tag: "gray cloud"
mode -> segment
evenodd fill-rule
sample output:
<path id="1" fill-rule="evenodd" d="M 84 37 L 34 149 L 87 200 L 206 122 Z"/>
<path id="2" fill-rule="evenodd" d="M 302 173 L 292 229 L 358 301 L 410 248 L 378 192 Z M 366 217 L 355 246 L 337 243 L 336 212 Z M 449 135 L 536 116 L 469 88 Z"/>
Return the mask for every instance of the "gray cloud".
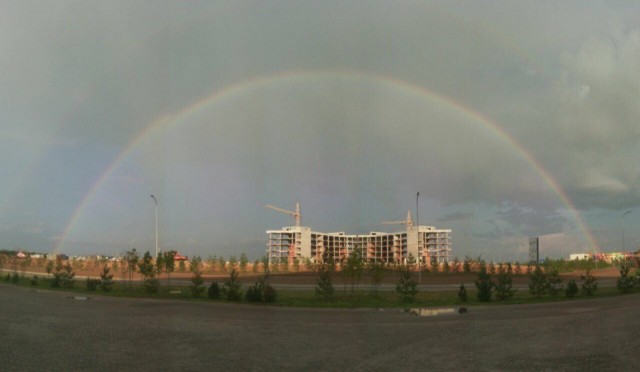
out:
<path id="1" fill-rule="evenodd" d="M 637 206 L 640 201 L 639 156 L 640 32 L 637 25 L 638 4 L 527 2 L 370 3 L 232 2 L 198 4 L 64 1 L 52 3 L 7 2 L 0 17 L 0 84 L 1 154 L 11 162 L 1 171 L 6 182 L 0 186 L 0 207 L 5 215 L 23 215 L 23 209 L 38 217 L 20 217 L 9 244 L 51 244 L 20 232 L 42 221 L 48 236 L 60 236 L 72 213 L 115 157 L 154 120 L 175 113 L 216 92 L 259 77 L 307 71 L 344 71 L 336 75 L 293 77 L 239 91 L 147 137 L 129 155 L 96 193 L 69 239 L 76 249 L 150 243 L 147 199 L 150 189 L 162 196 L 165 242 L 195 252 L 213 247 L 215 239 L 231 240 L 245 228 L 255 237 L 269 225 L 289 222 L 259 209 L 266 202 L 303 200 L 306 219 L 320 229 L 335 230 L 347 225 L 365 231 L 414 205 L 409 196 L 420 190 L 429 206 L 428 219 L 457 228 L 461 252 L 523 250 L 522 240 L 530 235 L 550 235 L 559 245 L 576 238 L 575 226 L 559 193 L 563 192 L 584 212 L 600 208 L 612 210 Z M 453 105 L 419 95 L 382 79 L 348 77 L 344 70 L 393 78 L 446 97 Z M 512 145 L 471 113 L 476 111 L 521 144 Z M 241 244 L 258 256 L 265 249 L 254 239 Z M 543 176 L 519 149 L 521 145 L 546 172 Z M 551 176 L 563 191 L 551 187 L 544 177 Z M 231 253 L 231 245 L 219 249 Z"/>
<path id="2" fill-rule="evenodd" d="M 545 158 L 556 158 L 553 167 L 574 200 L 581 206 L 587 208 L 596 206 L 615 209 L 627 206 L 637 206 L 640 202 L 640 181 L 636 159 L 640 153 L 640 135 L 638 95 L 640 90 L 640 32 L 635 28 L 598 37 L 591 37 L 576 53 L 566 53 L 562 56 L 563 76 L 557 86 L 558 105 L 553 118 L 555 125 L 553 129 L 558 139 L 552 142 L 555 147 Z"/>
<path id="3" fill-rule="evenodd" d="M 441 223 L 445 223 L 464 220 L 470 218 L 471 218 L 475 215 L 472 213 L 468 213 L 454 212 L 456 213 L 451 213 L 440 217 L 436 219 L 436 221 Z"/>
<path id="4" fill-rule="evenodd" d="M 566 225 L 571 223 L 567 218 L 556 213 L 542 210 L 525 209 L 520 207 L 511 206 L 497 213 L 498 218 L 506 223 L 514 230 L 526 236 L 536 236 L 554 234 L 569 230 L 571 229 Z"/>

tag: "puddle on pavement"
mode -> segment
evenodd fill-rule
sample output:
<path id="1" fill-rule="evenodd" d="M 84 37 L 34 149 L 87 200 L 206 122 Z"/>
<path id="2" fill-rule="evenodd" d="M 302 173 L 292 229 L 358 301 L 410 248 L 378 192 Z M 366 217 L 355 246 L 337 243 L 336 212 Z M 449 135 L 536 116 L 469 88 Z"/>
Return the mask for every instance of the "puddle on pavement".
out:
<path id="1" fill-rule="evenodd" d="M 412 308 L 410 309 L 404 310 L 410 313 L 410 314 L 424 317 L 428 317 L 441 315 L 461 313 L 466 312 L 466 308 L 456 309 L 458 308 Z"/>

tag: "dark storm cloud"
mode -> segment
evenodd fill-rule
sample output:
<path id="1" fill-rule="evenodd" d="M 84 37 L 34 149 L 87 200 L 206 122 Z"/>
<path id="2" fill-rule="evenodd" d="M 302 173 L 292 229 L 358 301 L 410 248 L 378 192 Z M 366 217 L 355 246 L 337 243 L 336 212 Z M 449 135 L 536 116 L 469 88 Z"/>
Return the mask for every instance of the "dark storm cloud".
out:
<path id="1" fill-rule="evenodd" d="M 262 231 L 269 215 L 254 209 L 268 201 L 307 198 L 307 215 L 318 224 L 367 227 L 405 210 L 417 189 L 431 204 L 434 221 L 467 230 L 463 223 L 478 223 L 473 233 L 461 231 L 461 236 L 486 235 L 494 239 L 475 241 L 498 251 L 531 234 L 553 234 L 563 245 L 576 231 L 560 194 L 565 193 L 581 210 L 630 208 L 640 204 L 640 103 L 640 33 L 638 4 L 594 1 L 574 3 L 508 1 L 392 3 L 384 2 L 103 2 L 69 1 L 50 2 L 6 1 L 0 16 L 0 82 L 1 156 L 9 160 L 0 187 L 0 206 L 5 214 L 25 217 L 11 241 L 38 242 L 36 235 L 60 236 L 67 220 L 109 164 L 150 123 L 242 81 L 294 71 L 356 71 L 401 80 L 447 98 L 449 106 L 380 82 L 345 80 L 343 76 L 249 90 L 205 113 L 199 123 L 187 125 L 154 144 L 145 144 L 113 175 L 136 182 L 114 181 L 101 190 L 101 207 L 129 203 L 142 213 L 132 219 L 120 245 L 136 239 L 147 243 L 145 205 L 118 199 L 126 195 L 147 195 L 149 189 L 166 191 L 167 197 L 167 239 L 183 245 L 192 238 L 204 247 L 216 239 L 197 220 L 211 221 L 226 240 L 240 233 L 247 222 L 253 231 Z M 127 217 L 122 210 L 117 218 L 94 205 L 96 219 L 86 218 L 85 230 L 94 234 L 96 246 L 108 246 L 97 227 Z M 479 113 L 517 141 L 512 145 L 479 119 Z M 526 153 L 561 187 L 549 185 Z M 45 202 L 47 213 L 36 216 Z M 81 237 L 82 244 L 91 242 L 91 237 Z M 474 206 L 474 213 L 459 210 Z"/>

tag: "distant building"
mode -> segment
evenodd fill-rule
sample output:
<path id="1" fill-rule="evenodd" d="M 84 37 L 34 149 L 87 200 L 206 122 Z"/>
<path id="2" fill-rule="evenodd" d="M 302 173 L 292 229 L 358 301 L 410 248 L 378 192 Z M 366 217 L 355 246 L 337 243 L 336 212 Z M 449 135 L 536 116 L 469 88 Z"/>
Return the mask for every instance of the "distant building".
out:
<path id="1" fill-rule="evenodd" d="M 432 226 L 413 226 L 409 212 L 406 230 L 397 232 L 371 232 L 367 234 L 347 234 L 343 232 L 322 233 L 312 231 L 310 227 L 300 226 L 283 227 L 279 230 L 268 230 L 267 255 L 270 263 L 286 262 L 292 263 L 294 259 L 302 260 L 309 259 L 313 262 L 321 262 L 330 257 L 337 261 L 344 259 L 355 249 L 361 249 L 365 260 L 369 262 L 382 262 L 386 263 L 405 262 L 410 253 L 417 261 L 420 257 L 422 263 L 428 263 L 434 256 L 438 263 L 443 263 L 450 260 L 451 250 L 451 229 L 439 229 Z"/>
<path id="2" fill-rule="evenodd" d="M 539 240 L 538 236 L 533 238 L 529 238 L 529 262 L 535 262 L 535 263 L 539 262 Z"/>
<path id="3" fill-rule="evenodd" d="M 612 263 L 615 261 L 629 260 L 640 257 L 637 252 L 609 252 L 605 253 L 598 253 L 593 255 L 595 260 L 599 261 L 603 261 L 608 263 Z"/>
<path id="4" fill-rule="evenodd" d="M 617 261 L 626 260 L 630 260 L 640 258 L 640 254 L 637 252 L 603 252 L 594 254 L 590 253 L 578 253 L 570 254 L 569 260 L 585 260 L 592 259 L 596 261 L 602 261 L 610 263 Z"/>
<path id="5" fill-rule="evenodd" d="M 573 261 L 574 260 L 587 260 L 592 258 L 592 255 L 588 253 L 578 253 L 574 254 L 570 254 L 570 258 L 569 259 Z"/>
<path id="6" fill-rule="evenodd" d="M 177 261 L 188 261 L 188 257 L 186 256 L 184 256 L 178 253 L 177 252 L 174 256 L 174 260 Z"/>

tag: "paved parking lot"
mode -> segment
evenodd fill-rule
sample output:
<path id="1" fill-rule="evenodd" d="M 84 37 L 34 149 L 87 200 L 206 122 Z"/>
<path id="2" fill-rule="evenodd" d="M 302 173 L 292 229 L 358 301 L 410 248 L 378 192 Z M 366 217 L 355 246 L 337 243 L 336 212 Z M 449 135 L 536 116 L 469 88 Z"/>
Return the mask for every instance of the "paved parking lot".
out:
<path id="1" fill-rule="evenodd" d="M 87 301 L 73 300 L 71 294 L 0 284 L 0 370 L 101 370 L 112 369 L 135 370 L 385 370 L 640 370 L 640 321 L 638 314 L 640 295 L 551 304 L 472 307 L 467 314 L 452 314 L 435 317 L 417 317 L 395 310 L 344 310 L 298 309 L 202 302 L 128 299 L 93 296 Z"/>

